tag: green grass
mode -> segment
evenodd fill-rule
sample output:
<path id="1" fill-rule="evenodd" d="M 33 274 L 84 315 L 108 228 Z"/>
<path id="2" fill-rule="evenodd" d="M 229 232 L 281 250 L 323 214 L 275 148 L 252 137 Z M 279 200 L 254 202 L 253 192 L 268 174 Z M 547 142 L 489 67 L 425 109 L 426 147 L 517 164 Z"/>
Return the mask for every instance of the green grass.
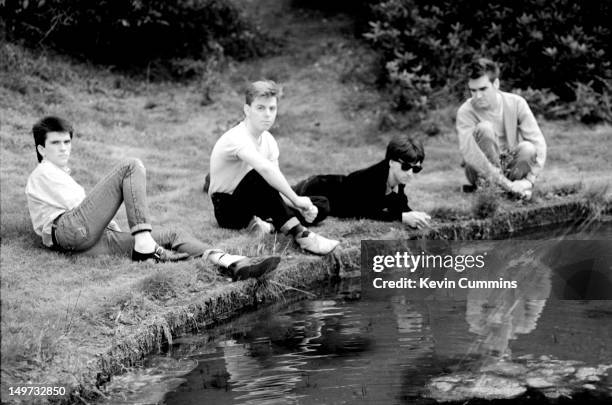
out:
<path id="1" fill-rule="evenodd" d="M 364 75 L 363 59 L 370 52 L 345 33 L 346 20 L 325 23 L 279 11 L 265 15 L 271 20 L 272 34 L 287 36 L 287 44 L 282 55 L 241 63 L 232 63 L 211 93 L 215 103 L 201 106 L 202 90 L 200 84 L 147 83 L 53 55 L 36 53 L 8 44 L 0 44 L 1 239 L 2 385 L 36 381 L 74 384 L 80 382 L 81 374 L 96 354 L 104 352 L 117 337 L 146 318 L 166 308 L 197 301 L 205 293 L 227 286 L 227 280 L 219 276 L 213 267 L 199 261 L 160 265 L 131 263 L 128 258 L 106 257 L 98 258 L 68 257 L 46 250 L 32 230 L 23 189 L 27 176 L 37 165 L 30 126 L 44 114 L 60 114 L 74 123 L 77 131 L 73 147 L 73 175 L 87 190 L 122 157 L 141 157 L 148 170 L 148 190 L 153 225 L 179 225 L 207 243 L 242 254 L 281 253 L 287 262 L 303 255 L 283 235 L 256 239 L 244 233 L 217 228 L 209 198 L 201 192 L 210 152 L 218 136 L 241 119 L 242 103 L 241 89 L 245 82 L 267 76 L 281 80 L 285 90 L 274 130 L 281 150 L 281 167 L 292 182 L 316 173 L 346 173 L 376 162 L 383 158 L 385 145 L 397 130 L 378 131 L 386 99 L 362 80 L 352 79 L 352 71 Z M 532 202 L 525 203 L 499 198 L 493 210 L 481 210 L 484 216 L 519 205 L 536 205 L 599 189 L 610 183 L 612 130 L 609 126 L 588 127 L 562 122 L 541 123 L 549 145 L 548 162 Z M 459 193 L 464 180 L 452 125 L 455 106 L 434 112 L 432 118 L 438 127 L 438 135 L 424 138 L 427 152 L 423 170 L 407 188 L 412 209 L 432 212 L 436 222 L 472 217 L 478 196 Z M 365 235 L 391 237 L 403 225 L 330 219 L 318 228 L 322 234 L 352 243 Z M 124 211 L 117 216 L 121 225 L 127 228 Z"/>

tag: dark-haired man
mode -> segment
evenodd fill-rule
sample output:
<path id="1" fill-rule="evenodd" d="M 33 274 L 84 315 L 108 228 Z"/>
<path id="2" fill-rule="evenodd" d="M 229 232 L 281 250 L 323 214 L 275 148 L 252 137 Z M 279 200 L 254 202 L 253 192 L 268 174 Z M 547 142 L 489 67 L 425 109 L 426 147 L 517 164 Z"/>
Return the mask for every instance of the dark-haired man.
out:
<path id="1" fill-rule="evenodd" d="M 410 180 L 414 174 L 420 172 L 425 155 L 422 143 L 406 135 L 394 137 L 387 146 L 385 159 L 376 164 L 364 169 L 353 172 L 348 175 L 319 175 L 311 177 L 297 184 L 294 188 L 297 194 L 324 196 L 329 200 L 330 215 L 345 218 L 367 218 L 385 221 L 400 221 L 412 227 L 420 229 L 429 225 L 430 216 L 424 212 L 414 211 L 408 206 L 408 201 L 405 191 L 405 186 Z"/>
<path id="2" fill-rule="evenodd" d="M 311 199 L 295 193 L 280 170 L 278 145 L 269 131 L 275 121 L 280 90 L 276 83 L 269 81 L 257 81 L 249 85 L 245 93 L 244 120 L 226 132 L 217 141 L 210 156 L 210 180 L 208 191 L 213 203 L 215 216 L 219 225 L 224 228 L 239 229 L 247 227 L 254 220 L 259 221 L 270 218 L 274 227 L 284 233 L 292 236 L 300 247 L 309 252 L 322 255 L 330 253 L 338 245 L 338 241 L 326 238 L 307 229 L 302 223 L 316 223 L 327 214 L 314 205 Z"/>
<path id="3" fill-rule="evenodd" d="M 530 198 L 534 184 L 545 163 L 547 147 L 544 137 L 526 101 L 518 95 L 499 91 L 499 68 L 495 62 L 485 58 L 479 58 L 467 67 L 467 83 L 471 96 L 458 110 L 456 122 L 460 151 L 463 157 L 466 176 L 470 184 L 464 187 L 464 191 L 476 190 L 479 179 L 487 180 L 499 185 L 504 189 L 525 198 Z"/>
<path id="4" fill-rule="evenodd" d="M 64 119 L 50 116 L 42 119 L 33 126 L 33 132 L 36 152 L 39 164 L 29 176 L 25 190 L 31 219 L 35 231 L 42 239 L 44 245 L 55 250 L 93 256 L 102 255 L 131 255 L 133 261 L 144 261 L 150 259 L 161 262 L 182 260 L 187 258 L 204 256 L 214 263 L 229 269 L 233 279 L 243 279 L 262 275 L 274 269 L 280 261 L 280 257 L 252 258 L 230 255 L 218 250 L 208 249 L 202 242 L 179 230 L 153 230 L 149 220 L 146 193 L 146 172 L 141 160 L 133 158 L 124 160 L 108 173 L 88 194 L 70 175 L 68 164 L 71 152 L 73 133 L 73 127 Z M 113 219 L 122 203 L 125 203 L 130 232 L 122 232 Z"/>

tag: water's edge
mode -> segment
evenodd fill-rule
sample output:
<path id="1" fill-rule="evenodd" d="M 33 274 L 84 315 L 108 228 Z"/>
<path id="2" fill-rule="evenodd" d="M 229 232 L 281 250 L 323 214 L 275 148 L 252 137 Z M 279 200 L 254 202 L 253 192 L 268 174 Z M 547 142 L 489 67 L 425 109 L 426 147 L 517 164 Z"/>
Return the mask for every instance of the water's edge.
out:
<path id="1" fill-rule="evenodd" d="M 125 337 L 119 340 L 106 352 L 98 355 L 97 361 L 91 362 L 88 372 L 80 378 L 85 384 L 90 383 L 91 387 L 83 386 L 72 388 L 78 394 L 68 396 L 66 401 L 71 404 L 85 393 L 100 393 L 98 387 L 109 381 L 112 375 L 118 374 L 142 360 L 146 355 L 161 349 L 164 344 L 176 337 L 239 315 L 245 312 L 280 300 L 295 299 L 295 295 L 279 295 L 267 289 L 260 288 L 256 280 L 229 284 L 220 292 L 203 295 L 197 304 L 186 306 L 169 308 L 161 314 L 156 314 L 148 318 Z M 612 214 L 612 200 L 600 205 L 587 200 L 574 200 L 547 206 L 532 208 L 522 208 L 488 219 L 446 223 L 424 232 L 399 231 L 398 238 L 413 239 L 442 239 L 465 240 L 506 238 L 531 229 L 580 221 Z M 278 276 L 274 280 L 292 287 L 301 288 L 337 275 L 344 269 L 359 267 L 360 255 L 359 240 L 368 238 L 366 234 L 356 237 L 348 243 L 346 248 L 322 258 L 309 256 L 301 257 L 295 262 L 277 269 Z"/>

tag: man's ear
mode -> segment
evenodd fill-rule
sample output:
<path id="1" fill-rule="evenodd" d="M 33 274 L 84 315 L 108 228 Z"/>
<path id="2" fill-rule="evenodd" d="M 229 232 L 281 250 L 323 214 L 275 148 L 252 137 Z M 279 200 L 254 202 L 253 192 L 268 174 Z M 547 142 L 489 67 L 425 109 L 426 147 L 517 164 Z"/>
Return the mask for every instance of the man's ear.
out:
<path id="1" fill-rule="evenodd" d="M 493 81 L 493 85 L 496 90 L 499 90 L 500 83 L 499 78 L 497 78 Z"/>
<path id="2" fill-rule="evenodd" d="M 41 156 L 45 157 L 45 147 L 42 145 L 37 145 L 36 148 L 38 152 Z"/>
<path id="3" fill-rule="evenodd" d="M 248 117 L 249 116 L 250 106 L 248 104 L 244 104 L 243 109 L 243 111 L 245 115 L 245 117 Z"/>

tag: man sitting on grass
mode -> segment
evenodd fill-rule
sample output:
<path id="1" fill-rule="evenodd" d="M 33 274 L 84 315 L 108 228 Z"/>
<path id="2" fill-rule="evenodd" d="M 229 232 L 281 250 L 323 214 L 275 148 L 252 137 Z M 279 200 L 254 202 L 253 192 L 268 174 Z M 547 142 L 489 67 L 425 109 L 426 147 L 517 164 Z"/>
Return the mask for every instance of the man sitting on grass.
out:
<path id="1" fill-rule="evenodd" d="M 472 96 L 458 109 L 456 122 L 460 151 L 463 156 L 466 176 L 470 184 L 462 188 L 467 192 L 474 191 L 482 180 L 498 184 L 504 189 L 529 200 L 537 176 L 545 164 L 547 147 L 544 137 L 525 99 L 515 94 L 499 91 L 499 67 L 491 60 L 480 58 L 467 67 L 468 89 Z"/>
<path id="2" fill-rule="evenodd" d="M 225 228 L 240 229 L 252 224 L 271 218 L 273 226 L 285 234 L 291 235 L 300 247 L 309 252 L 323 255 L 329 253 L 338 245 L 338 241 L 325 238 L 305 228 L 302 223 L 312 223 L 320 220 L 327 214 L 314 205 L 310 198 L 297 195 L 291 188 L 279 167 L 279 148 L 274 138 L 268 131 L 274 123 L 277 113 L 277 104 L 280 93 L 278 86 L 273 81 L 259 81 L 250 84 L 246 91 L 244 109 L 245 119 L 225 133 L 217 141 L 210 156 L 210 180 L 208 191 L 213 203 L 215 216 L 219 225 Z"/>
<path id="3" fill-rule="evenodd" d="M 187 258 L 204 256 L 214 263 L 229 269 L 233 279 L 238 280 L 260 276 L 274 269 L 280 261 L 280 257 L 252 258 L 227 254 L 219 250 L 207 249 L 204 244 L 186 233 L 175 230 L 152 230 L 149 220 L 146 192 L 146 178 L 145 169 L 141 161 L 134 158 L 125 160 L 119 164 L 100 181 L 89 194 L 72 178 L 68 166 L 74 129 L 67 121 L 56 117 L 45 117 L 33 126 L 34 143 L 39 164 L 29 176 L 25 190 L 30 214 L 35 232 L 42 237 L 43 244 L 54 250 L 92 256 L 103 255 L 131 255 L 132 261 L 144 261 L 150 259 L 160 262 L 183 260 Z M 122 203 L 125 203 L 130 232 L 122 232 L 113 219 Z"/>
<path id="4" fill-rule="evenodd" d="M 330 215 L 338 217 L 367 218 L 385 221 L 400 221 L 412 227 L 420 229 L 429 225 L 430 216 L 424 212 L 414 211 L 408 206 L 408 201 L 405 191 L 405 186 L 410 180 L 414 174 L 421 171 L 424 158 L 424 151 L 422 143 L 406 135 L 394 137 L 388 144 L 385 159 L 374 165 L 364 169 L 353 172 L 348 175 L 317 175 L 302 181 L 295 186 L 294 190 L 301 195 L 316 195 L 326 197 L 329 201 Z"/>

